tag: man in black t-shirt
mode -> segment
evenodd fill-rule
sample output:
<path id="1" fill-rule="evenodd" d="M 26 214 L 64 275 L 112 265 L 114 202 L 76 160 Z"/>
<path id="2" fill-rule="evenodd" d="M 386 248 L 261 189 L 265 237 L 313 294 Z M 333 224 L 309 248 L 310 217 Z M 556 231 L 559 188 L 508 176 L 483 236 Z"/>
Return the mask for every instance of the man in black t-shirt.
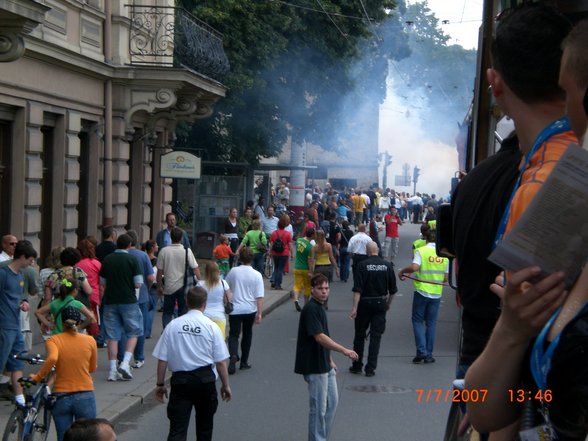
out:
<path id="1" fill-rule="evenodd" d="M 367 377 L 374 377 L 379 352 L 381 337 L 385 330 L 386 318 L 386 313 L 389 309 L 393 296 L 397 291 L 396 280 L 393 264 L 378 256 L 379 249 L 376 243 L 372 241 L 366 245 L 367 257 L 358 264 L 357 275 L 354 279 L 353 296 L 353 303 L 350 318 L 355 320 L 355 334 L 353 346 L 358 355 L 358 360 L 354 362 L 349 369 L 350 373 L 361 374 L 363 365 L 363 355 L 367 330 L 370 329 L 370 337 L 369 350 L 364 372 Z"/>
<path id="2" fill-rule="evenodd" d="M 329 283 L 327 277 L 322 274 L 315 274 L 311 280 L 311 298 L 302 311 L 300 317 L 296 350 L 295 373 L 302 374 L 308 385 L 310 397 L 309 428 L 309 440 L 327 440 L 332 426 L 338 401 L 338 393 L 336 381 L 336 366 L 331 356 L 330 350 L 340 352 L 353 360 L 357 360 L 357 354 L 353 351 L 342 346 L 330 338 L 329 333 L 326 313 L 324 307 L 329 295 Z"/>
<path id="3" fill-rule="evenodd" d="M 521 154 L 517 137 L 513 134 L 504 140 L 499 151 L 479 164 L 459 183 L 451 198 L 454 236 L 453 241 L 458 267 L 457 277 L 458 295 L 462 310 L 461 327 L 462 331 L 458 368 L 456 374 L 457 378 L 463 378 L 467 369 L 483 350 L 500 314 L 500 299 L 490 291 L 490 287 L 501 269 L 486 259 L 492 250 L 495 237 L 502 215 L 510 197 L 517 177 Z"/>

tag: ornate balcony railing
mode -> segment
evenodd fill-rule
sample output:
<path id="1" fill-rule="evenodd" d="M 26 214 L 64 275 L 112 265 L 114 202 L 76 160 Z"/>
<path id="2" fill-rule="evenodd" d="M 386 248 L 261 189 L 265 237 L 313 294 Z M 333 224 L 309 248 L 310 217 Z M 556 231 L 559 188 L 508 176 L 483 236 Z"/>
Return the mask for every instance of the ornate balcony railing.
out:
<path id="1" fill-rule="evenodd" d="M 132 65 L 162 66 L 185 67 L 215 79 L 221 79 L 229 70 L 229 62 L 224 51 L 221 34 L 183 9 L 182 8 L 132 5 L 127 5 L 130 10 L 131 27 L 129 37 L 130 60 Z"/>

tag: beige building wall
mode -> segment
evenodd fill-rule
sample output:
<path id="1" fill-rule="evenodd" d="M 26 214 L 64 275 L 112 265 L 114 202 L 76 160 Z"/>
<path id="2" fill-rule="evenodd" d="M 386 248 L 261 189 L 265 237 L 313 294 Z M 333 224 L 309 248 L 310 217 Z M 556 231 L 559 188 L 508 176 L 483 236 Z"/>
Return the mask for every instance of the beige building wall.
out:
<path id="1" fill-rule="evenodd" d="M 171 200 L 171 180 L 158 178 L 159 156 L 173 147 L 174 130 L 178 121 L 207 117 L 212 111 L 212 104 L 226 93 L 222 84 L 196 72 L 171 65 L 136 64 L 129 51 L 133 12 L 125 0 L 47 0 L 42 4 L 28 0 L 13 0 L 9 9 L 0 5 L 0 35 L 12 41 L 14 46 L 0 55 L 0 191 L 5 196 L 0 203 L 0 235 L 9 233 L 30 240 L 44 258 L 53 246 L 75 246 L 81 238 L 91 234 L 99 239 L 100 227 L 111 222 L 119 231 L 130 228 L 137 230 L 142 241 L 156 236 Z M 143 5 L 173 6 L 173 0 L 144 0 Z M 159 62 L 158 57 L 147 57 L 143 61 Z M 164 19 L 174 20 L 173 12 Z"/>

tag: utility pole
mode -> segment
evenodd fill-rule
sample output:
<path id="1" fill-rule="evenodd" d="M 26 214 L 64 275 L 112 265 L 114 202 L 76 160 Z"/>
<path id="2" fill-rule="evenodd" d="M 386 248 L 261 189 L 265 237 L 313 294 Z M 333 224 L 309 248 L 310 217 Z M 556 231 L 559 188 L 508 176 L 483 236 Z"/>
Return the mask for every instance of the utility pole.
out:
<path id="1" fill-rule="evenodd" d="M 379 154 L 379 158 L 383 164 L 383 175 L 382 186 L 384 191 L 388 186 L 387 185 L 387 170 L 388 166 L 390 166 L 392 162 L 392 155 L 391 155 L 386 151 L 384 152 Z"/>
<path id="2" fill-rule="evenodd" d="M 415 164 L 413 171 L 413 182 L 414 186 L 413 191 L 413 197 L 416 193 L 416 185 L 418 181 L 418 178 L 420 174 L 421 169 L 419 169 Z"/>

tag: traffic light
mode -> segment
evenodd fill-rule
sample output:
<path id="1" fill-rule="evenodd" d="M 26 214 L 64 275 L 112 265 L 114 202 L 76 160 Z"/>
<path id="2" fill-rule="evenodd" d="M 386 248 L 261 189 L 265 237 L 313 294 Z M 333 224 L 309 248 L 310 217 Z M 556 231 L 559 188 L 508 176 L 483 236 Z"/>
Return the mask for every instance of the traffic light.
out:
<path id="1" fill-rule="evenodd" d="M 415 165 L 413 172 L 413 180 L 415 183 L 418 182 L 418 178 L 420 174 L 420 169 L 416 166 Z"/>

